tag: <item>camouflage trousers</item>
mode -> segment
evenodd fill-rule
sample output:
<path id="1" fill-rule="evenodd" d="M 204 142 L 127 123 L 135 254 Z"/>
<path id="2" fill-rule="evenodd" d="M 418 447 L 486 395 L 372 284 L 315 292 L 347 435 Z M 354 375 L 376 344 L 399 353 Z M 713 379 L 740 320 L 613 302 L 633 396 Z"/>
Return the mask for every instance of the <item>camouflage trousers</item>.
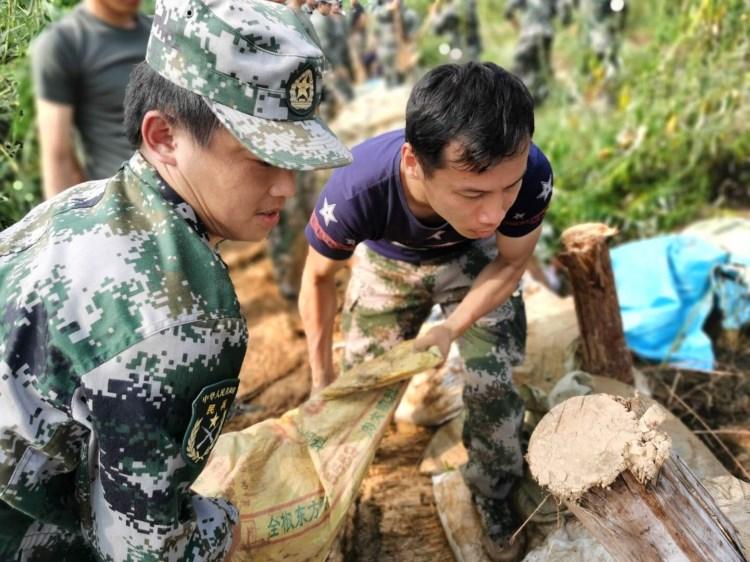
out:
<path id="1" fill-rule="evenodd" d="M 466 411 L 463 439 L 469 458 L 463 469 L 464 479 L 471 490 L 487 531 L 491 535 L 503 537 L 513 530 L 514 521 L 507 498 L 516 479 L 522 475 L 522 458 L 520 436 L 523 414 L 523 403 L 513 384 L 511 368 L 522 361 L 525 347 L 526 321 L 522 297 L 519 290 L 505 303 L 476 322 L 457 342 L 465 368 L 463 399 Z M 356 259 L 346 296 L 342 321 L 346 342 L 346 351 L 342 367 L 346 369 L 363 360 L 379 355 L 400 341 L 415 337 L 435 304 L 439 304 L 446 316 L 451 314 L 467 293 L 477 275 L 496 255 L 496 246 L 493 240 L 473 243 L 456 257 L 416 265 L 383 257 L 361 244 L 355 252 Z"/>
<path id="2" fill-rule="evenodd" d="M 295 299 L 298 293 L 306 246 L 303 231 L 313 210 L 317 196 L 316 181 L 314 173 L 310 171 L 296 173 L 295 195 L 287 200 L 280 214 L 279 224 L 269 233 L 268 244 L 268 252 L 272 263 L 274 276 L 282 295 L 289 299 Z"/>

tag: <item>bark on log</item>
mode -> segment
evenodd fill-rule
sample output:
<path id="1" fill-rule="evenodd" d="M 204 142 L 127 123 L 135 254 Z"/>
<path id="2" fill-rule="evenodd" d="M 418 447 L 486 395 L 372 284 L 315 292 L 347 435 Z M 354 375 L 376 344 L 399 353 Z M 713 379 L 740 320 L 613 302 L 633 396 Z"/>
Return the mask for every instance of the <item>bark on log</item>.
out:
<path id="1" fill-rule="evenodd" d="M 562 239 L 565 251 L 558 257 L 568 270 L 573 288 L 576 311 L 582 342 L 582 369 L 593 374 L 605 375 L 629 384 L 633 384 L 633 368 L 631 355 L 626 345 L 607 242 L 607 239 L 615 235 L 617 230 L 600 223 L 588 223 L 571 227 L 563 232 Z"/>
<path id="2" fill-rule="evenodd" d="M 645 412 L 637 398 L 627 401 L 604 395 L 573 398 L 557 406 L 540 422 L 531 438 L 528 459 L 532 474 L 537 480 L 563 499 L 570 510 L 616 561 L 663 562 L 746 562 L 737 531 L 690 469 L 671 449 L 668 437 L 655 429 L 661 418 L 657 405 Z"/>
<path id="3" fill-rule="evenodd" d="M 739 562 L 747 560 L 742 553 L 737 532 L 693 473 L 676 455 L 665 462 L 655 483 L 643 485 L 629 471 L 622 473 L 609 489 L 594 488 L 581 498 L 580 503 L 568 502 L 569 509 L 609 552 L 616 561 L 667 562 L 688 560 L 692 562 Z"/>

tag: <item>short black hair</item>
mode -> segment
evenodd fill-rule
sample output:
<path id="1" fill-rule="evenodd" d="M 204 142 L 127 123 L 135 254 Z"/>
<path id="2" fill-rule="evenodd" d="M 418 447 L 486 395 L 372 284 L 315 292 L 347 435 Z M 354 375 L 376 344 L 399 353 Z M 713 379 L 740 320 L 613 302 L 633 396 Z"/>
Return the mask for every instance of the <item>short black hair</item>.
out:
<path id="1" fill-rule="evenodd" d="M 205 146 L 209 143 L 214 132 L 219 127 L 219 121 L 200 95 L 178 86 L 160 75 L 144 61 L 135 66 L 130 76 L 124 100 L 124 121 L 126 136 L 134 149 L 138 149 L 142 143 L 141 126 L 145 114 L 151 110 L 157 110 L 163 113 L 171 123 L 177 124 L 187 130 L 200 146 Z"/>
<path id="2" fill-rule="evenodd" d="M 468 62 L 464 64 L 447 64 L 436 67 L 421 78 L 415 86 L 407 102 L 405 135 L 426 175 L 431 176 L 434 170 L 444 167 L 444 147 L 453 140 L 462 145 L 462 154 L 457 163 L 461 169 L 477 173 L 485 172 L 504 158 L 515 155 L 524 148 L 533 135 L 534 129 L 533 97 L 519 78 L 493 63 Z"/>

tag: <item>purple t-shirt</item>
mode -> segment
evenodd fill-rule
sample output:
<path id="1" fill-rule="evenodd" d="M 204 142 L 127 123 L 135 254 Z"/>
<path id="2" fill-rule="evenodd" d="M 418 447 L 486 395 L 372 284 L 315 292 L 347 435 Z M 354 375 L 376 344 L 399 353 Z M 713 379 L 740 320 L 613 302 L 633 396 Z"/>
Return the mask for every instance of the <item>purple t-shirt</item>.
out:
<path id="1" fill-rule="evenodd" d="M 426 226 L 409 209 L 400 176 L 401 147 L 405 140 L 403 129 L 379 135 L 353 148 L 353 163 L 335 171 L 323 189 L 305 230 L 306 237 L 313 248 L 326 257 L 337 260 L 346 259 L 351 256 L 357 243 L 363 242 L 374 251 L 389 258 L 414 263 L 435 259 L 458 252 L 472 240 L 462 236 L 446 222 L 438 226 Z M 529 153 L 527 167 L 517 199 L 498 228 L 498 232 L 506 236 L 519 237 L 526 235 L 540 225 L 552 195 L 553 175 L 550 163 L 539 148 L 532 144 Z"/>

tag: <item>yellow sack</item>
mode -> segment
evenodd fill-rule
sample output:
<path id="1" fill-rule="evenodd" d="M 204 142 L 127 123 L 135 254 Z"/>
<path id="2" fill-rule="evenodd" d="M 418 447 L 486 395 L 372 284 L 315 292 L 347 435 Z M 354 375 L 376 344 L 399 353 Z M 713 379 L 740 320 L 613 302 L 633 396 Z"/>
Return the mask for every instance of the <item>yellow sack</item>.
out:
<path id="1" fill-rule="evenodd" d="M 382 436 L 404 390 L 404 384 L 395 384 L 417 373 L 438 365 L 443 359 L 436 347 L 421 353 L 412 352 L 412 342 L 403 342 L 381 357 L 354 367 L 326 389 L 324 396 L 313 398 L 277 419 L 269 419 L 241 431 L 224 434 L 219 438 L 206 467 L 192 488 L 201 495 L 226 497 L 239 509 L 242 526 L 242 541 L 236 560 L 293 561 L 324 560 L 366 473 Z"/>

